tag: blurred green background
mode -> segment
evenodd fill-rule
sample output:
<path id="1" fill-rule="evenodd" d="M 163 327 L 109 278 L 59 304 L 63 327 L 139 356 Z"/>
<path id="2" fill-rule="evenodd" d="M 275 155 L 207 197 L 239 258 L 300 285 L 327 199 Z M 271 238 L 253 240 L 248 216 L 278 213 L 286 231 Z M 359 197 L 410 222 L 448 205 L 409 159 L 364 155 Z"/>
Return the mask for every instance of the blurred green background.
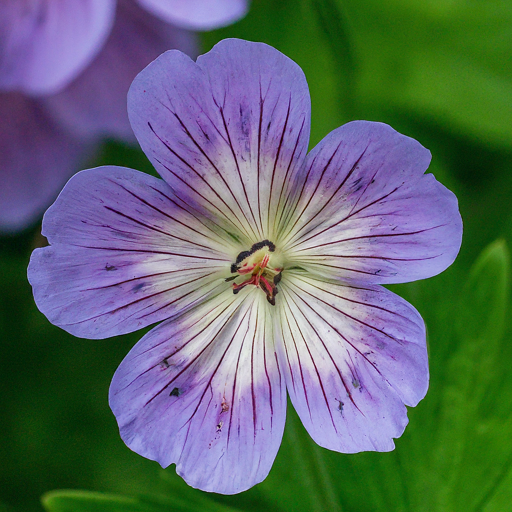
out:
<path id="1" fill-rule="evenodd" d="M 80 340 L 51 325 L 35 307 L 25 272 L 31 250 L 42 243 L 39 225 L 17 237 L 0 238 L 0 325 L 2 372 L 0 511 L 43 511 L 39 496 L 55 489 L 82 489 L 126 495 L 127 499 L 95 494 L 59 493 L 47 495 L 44 503 L 51 511 L 177 511 L 181 510 L 372 511 L 462 511 L 502 512 L 512 510 L 512 337 L 509 248 L 512 244 L 512 2 L 506 0 L 253 0 L 248 17 L 233 26 L 201 35 L 204 52 L 225 36 L 269 43 L 296 61 L 306 73 L 312 96 L 312 146 L 335 127 L 353 119 L 379 120 L 422 142 L 433 153 L 432 173 L 458 195 L 465 228 L 461 255 L 448 271 L 430 280 L 392 287 L 418 309 L 427 323 L 431 370 L 431 390 L 419 406 L 409 411 L 410 423 L 393 453 L 346 455 L 325 451 L 312 443 L 290 407 L 283 445 L 268 480 L 243 495 L 228 497 L 207 495 L 184 485 L 171 468 L 165 470 L 129 451 L 119 438 L 116 422 L 107 405 L 109 382 L 118 364 L 143 333 L 102 341 Z M 110 141 L 90 164 L 120 164 L 154 173 L 142 152 Z"/>

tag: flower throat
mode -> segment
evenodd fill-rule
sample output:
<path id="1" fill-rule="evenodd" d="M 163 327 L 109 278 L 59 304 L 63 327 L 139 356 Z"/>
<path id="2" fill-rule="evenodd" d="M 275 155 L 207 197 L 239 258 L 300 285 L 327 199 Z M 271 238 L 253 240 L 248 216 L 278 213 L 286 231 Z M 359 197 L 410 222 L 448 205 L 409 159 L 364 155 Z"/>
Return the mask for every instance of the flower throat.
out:
<path id="1" fill-rule="evenodd" d="M 275 268 L 270 265 L 272 255 L 275 251 L 275 245 L 268 240 L 264 240 L 253 245 L 249 251 L 243 251 L 236 257 L 236 262 L 231 265 L 231 273 L 239 275 L 226 279 L 229 280 L 237 279 L 242 276 L 244 279 L 237 282 L 233 283 L 233 293 L 237 294 L 240 290 L 248 285 L 255 285 L 266 293 L 267 300 L 271 305 L 275 305 L 275 297 L 278 292 L 277 285 L 281 279 L 282 268 Z"/>

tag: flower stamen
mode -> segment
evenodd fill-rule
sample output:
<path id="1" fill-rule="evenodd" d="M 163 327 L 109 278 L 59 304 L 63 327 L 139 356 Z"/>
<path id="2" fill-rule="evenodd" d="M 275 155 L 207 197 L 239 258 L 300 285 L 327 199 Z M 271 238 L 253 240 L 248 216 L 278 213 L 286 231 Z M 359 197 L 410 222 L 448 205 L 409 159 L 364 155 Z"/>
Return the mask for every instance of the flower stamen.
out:
<path id="1" fill-rule="evenodd" d="M 231 265 L 231 272 L 239 275 L 232 277 L 236 279 L 240 276 L 249 276 L 245 280 L 233 283 L 233 293 L 236 294 L 248 285 L 253 285 L 265 292 L 268 301 L 271 305 L 275 305 L 275 296 L 278 292 L 276 285 L 280 281 L 283 268 L 270 266 L 271 255 L 275 252 L 275 245 L 268 240 L 264 240 L 253 245 L 249 251 L 243 251 L 238 255 L 235 263 Z"/>

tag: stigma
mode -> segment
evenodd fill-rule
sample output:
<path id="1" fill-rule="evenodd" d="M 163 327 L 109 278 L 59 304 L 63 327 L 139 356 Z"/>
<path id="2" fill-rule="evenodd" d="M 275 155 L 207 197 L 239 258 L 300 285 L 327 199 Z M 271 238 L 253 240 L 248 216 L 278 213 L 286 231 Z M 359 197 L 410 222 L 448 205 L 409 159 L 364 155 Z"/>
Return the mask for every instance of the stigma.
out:
<path id="1" fill-rule="evenodd" d="M 267 300 L 271 305 L 275 305 L 275 297 L 278 292 L 277 285 L 281 279 L 282 266 L 275 267 L 271 264 L 276 248 L 274 244 L 268 240 L 264 240 L 253 245 L 250 250 L 241 252 L 237 257 L 235 262 L 231 266 L 231 273 L 238 274 L 227 279 L 228 280 L 237 280 L 232 284 L 234 294 L 236 294 L 242 289 L 249 285 L 253 285 L 261 289 L 266 295 Z"/>

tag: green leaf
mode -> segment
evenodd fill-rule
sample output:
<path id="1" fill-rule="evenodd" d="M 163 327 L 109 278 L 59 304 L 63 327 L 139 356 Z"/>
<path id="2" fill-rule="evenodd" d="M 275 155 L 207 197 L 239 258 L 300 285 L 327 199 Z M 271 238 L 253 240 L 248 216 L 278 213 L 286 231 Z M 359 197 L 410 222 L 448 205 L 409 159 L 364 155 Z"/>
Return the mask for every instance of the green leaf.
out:
<path id="1" fill-rule="evenodd" d="M 338 7 L 335 0 L 312 0 L 311 5 L 311 13 L 315 15 L 316 20 L 322 32 L 331 56 L 336 65 L 337 71 L 336 76 L 338 80 L 339 88 L 342 95 L 340 103 L 342 107 L 344 115 L 350 119 L 354 118 L 355 102 L 354 91 L 356 65 L 352 41 L 353 39 L 344 13 Z"/>
<path id="2" fill-rule="evenodd" d="M 45 508 L 48 512 L 236 512 L 235 510 L 217 503 L 206 498 L 202 498 L 197 501 L 187 501 L 173 497 L 147 496 L 131 497 L 87 491 L 65 490 L 51 492 L 43 496 L 42 501 Z"/>
<path id="3" fill-rule="evenodd" d="M 510 147 L 512 143 L 512 68 L 510 64 L 510 50 L 512 46 L 512 3 L 506 0 L 472 1 L 458 0 L 335 0 L 350 22 L 357 59 L 359 100 L 365 104 L 366 113 L 373 116 L 384 108 L 405 110 L 429 118 L 436 118 L 444 124 L 470 135 L 476 140 L 483 140 Z"/>
<path id="4" fill-rule="evenodd" d="M 512 510 L 512 458 L 509 458 L 507 470 L 503 472 L 503 477 L 492 490 L 489 494 L 487 501 L 483 503 L 482 512 L 506 512 Z"/>
<path id="5" fill-rule="evenodd" d="M 137 499 L 128 497 L 84 491 L 62 490 L 64 491 L 53 491 L 43 496 L 42 501 L 45 508 L 48 512 L 133 512 L 157 512 L 157 509 L 146 507 L 137 501 Z"/>
<path id="6" fill-rule="evenodd" d="M 472 268 L 467 285 L 462 291 L 453 318 L 455 330 L 453 341 L 455 348 L 446 365 L 442 385 L 442 393 L 436 420 L 435 446 L 424 448 L 432 453 L 421 477 L 424 483 L 424 497 L 411 508 L 418 511 L 445 510 L 466 512 L 480 509 L 489 500 L 510 464 L 512 453 L 512 380 L 508 377 L 510 357 L 503 357 L 510 352 L 510 335 L 505 336 L 506 318 L 509 306 L 510 270 L 510 256 L 505 243 L 500 240 L 486 248 Z"/>
<path id="7" fill-rule="evenodd" d="M 321 512 L 325 511 L 384 512 L 397 512 L 405 510 L 404 491 L 400 469 L 395 453 L 378 453 L 370 452 L 355 454 L 344 454 L 326 450 L 315 444 L 302 425 L 295 411 L 289 406 L 286 428 L 282 446 L 270 475 L 257 489 L 269 499 L 270 510 Z"/>
<path id="8" fill-rule="evenodd" d="M 512 460 L 512 375 L 508 368 L 512 356 L 512 343 L 506 320 L 509 313 L 510 257 L 505 242 L 497 241 L 486 248 L 471 269 L 465 286 L 460 287 L 460 274 L 454 269 L 434 279 L 398 287 L 419 309 L 426 321 L 431 365 L 431 386 L 426 398 L 415 408 L 409 410 L 410 423 L 402 437 L 396 441 L 396 450 L 389 454 L 361 454 L 349 459 L 360 479 L 343 479 L 343 505 L 350 511 L 403 510 L 418 512 L 460 512 L 481 511 L 486 503 L 503 505 L 511 494 L 507 484 L 512 483 L 510 472 Z M 511 510 L 510 506 L 497 506 L 488 510 Z M 380 488 L 380 494 L 371 498 L 375 488 Z M 396 505 L 389 501 L 395 492 Z"/>
<path id="9" fill-rule="evenodd" d="M 270 475 L 259 487 L 259 491 L 264 493 L 273 505 L 272 510 L 276 507 L 284 507 L 284 510 L 316 512 L 342 512 L 338 492 L 339 484 L 332 467 L 327 460 L 328 452 L 315 444 L 303 427 L 297 414 L 289 403 L 285 434 L 279 454 Z"/>
<path id="10" fill-rule="evenodd" d="M 498 240 L 486 248 L 476 262 L 471 270 L 468 282 L 461 295 L 461 300 L 456 321 L 457 335 L 460 343 L 464 343 L 468 346 L 482 348 L 481 342 L 490 338 L 496 339 L 498 344 L 504 333 L 510 282 L 510 256 L 506 244 L 503 240 Z M 484 354 L 490 355 L 487 349 Z"/>

